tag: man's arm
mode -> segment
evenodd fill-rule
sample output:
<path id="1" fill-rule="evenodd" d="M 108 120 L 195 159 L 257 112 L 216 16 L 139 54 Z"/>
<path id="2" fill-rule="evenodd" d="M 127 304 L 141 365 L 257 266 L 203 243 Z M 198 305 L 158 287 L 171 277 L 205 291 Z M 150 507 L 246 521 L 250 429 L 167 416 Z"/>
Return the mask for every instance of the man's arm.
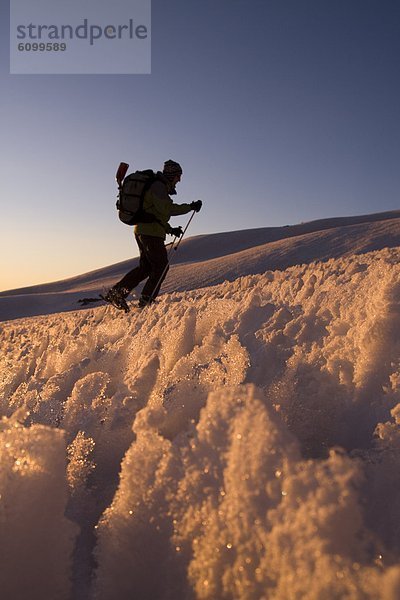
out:
<path id="1" fill-rule="evenodd" d="M 193 209 L 191 205 L 186 203 L 182 204 L 177 204 L 173 203 L 172 205 L 171 212 L 171 216 L 176 216 L 186 214 L 192 211 Z"/>

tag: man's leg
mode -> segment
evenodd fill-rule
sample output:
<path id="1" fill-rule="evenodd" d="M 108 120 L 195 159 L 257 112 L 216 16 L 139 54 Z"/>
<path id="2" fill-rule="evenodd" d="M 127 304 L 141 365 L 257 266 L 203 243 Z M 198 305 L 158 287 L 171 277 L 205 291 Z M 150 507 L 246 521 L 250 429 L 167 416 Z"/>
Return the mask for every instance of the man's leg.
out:
<path id="1" fill-rule="evenodd" d="M 140 251 L 139 265 L 127 273 L 118 283 L 114 285 L 112 289 L 122 294 L 125 299 L 133 289 L 151 273 L 151 265 L 148 259 L 146 250 L 141 238 L 146 236 L 135 235 L 136 240 Z"/>
<path id="2" fill-rule="evenodd" d="M 141 236 L 144 249 L 143 251 L 147 261 L 150 265 L 150 274 L 142 292 L 142 297 L 145 302 L 150 299 L 154 300 L 158 294 L 162 283 L 168 271 L 168 256 L 163 239 L 153 236 Z"/>

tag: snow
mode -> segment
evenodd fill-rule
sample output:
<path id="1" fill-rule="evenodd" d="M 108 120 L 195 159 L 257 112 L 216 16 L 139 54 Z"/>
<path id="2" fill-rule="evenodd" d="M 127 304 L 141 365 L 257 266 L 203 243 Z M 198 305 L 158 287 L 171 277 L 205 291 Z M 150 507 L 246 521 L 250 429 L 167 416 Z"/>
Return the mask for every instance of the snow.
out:
<path id="1" fill-rule="evenodd" d="M 395 243 L 399 220 L 390 218 L 324 228 L 289 238 L 284 238 L 193 262 L 177 264 L 196 285 L 196 266 L 201 268 L 196 288 L 164 293 L 153 307 L 126 315 L 106 306 L 6 321 L 0 327 L 1 354 L 0 403 L 1 416 L 0 508 L 1 588 L 5 598 L 89 600 L 173 599 L 292 600 L 398 600 L 400 593 L 400 248 Z M 298 247 L 299 264 L 253 273 L 263 265 L 263 252 L 284 260 L 285 252 Z M 232 280 L 217 283 L 221 263 L 231 270 Z M 321 262 L 302 261 L 305 251 L 321 251 Z M 213 285 L 199 286 L 208 261 Z M 234 277 L 235 260 L 240 277 Z"/>

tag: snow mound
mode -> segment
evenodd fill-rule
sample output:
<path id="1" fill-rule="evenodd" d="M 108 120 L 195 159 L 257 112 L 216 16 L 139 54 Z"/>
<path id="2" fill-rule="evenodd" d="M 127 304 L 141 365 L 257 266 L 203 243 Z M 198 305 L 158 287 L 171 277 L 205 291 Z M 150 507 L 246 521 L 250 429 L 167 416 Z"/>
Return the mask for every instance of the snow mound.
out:
<path id="1" fill-rule="evenodd" d="M 67 489 L 65 476 L 66 460 L 64 435 L 62 431 L 41 425 L 23 426 L 18 420 L 26 418 L 25 410 L 18 410 L 12 419 L 3 418 L 0 424 L 0 517 L 1 530 L 0 543 L 1 552 L 0 589 L 3 598 L 33 599 L 50 598 L 68 599 L 70 587 L 70 563 L 75 538 L 78 528 L 64 516 L 67 500 Z"/>
<path id="2" fill-rule="evenodd" d="M 20 598 L 68 597 L 68 572 L 73 572 L 71 597 L 98 600 L 149 598 L 156 600 L 189 599 L 306 599 L 397 600 L 400 596 L 400 249 L 394 248 L 241 277 L 212 287 L 164 295 L 153 307 L 126 315 L 106 307 L 3 323 L 0 333 L 1 353 L 0 407 L 7 450 L 1 478 L 1 505 L 27 513 L 30 523 L 20 527 L 11 518 L 1 538 L 4 549 L 23 544 L 32 549 L 39 539 L 57 534 L 53 551 L 47 545 L 36 559 L 54 572 L 50 592 L 37 582 L 37 592 Z M 31 570 L 31 553 L 17 558 L 11 553 L 1 586 L 11 590 L 20 571 Z M 22 472 L 15 467 L 14 456 L 27 457 Z M 37 527 L 28 515 L 40 514 Z"/>

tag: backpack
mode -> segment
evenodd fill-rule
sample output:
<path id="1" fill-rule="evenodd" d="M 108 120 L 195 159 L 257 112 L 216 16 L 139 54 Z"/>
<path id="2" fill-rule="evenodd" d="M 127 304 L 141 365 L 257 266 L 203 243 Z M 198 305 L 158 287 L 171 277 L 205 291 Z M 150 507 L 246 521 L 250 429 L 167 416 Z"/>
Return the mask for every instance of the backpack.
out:
<path id="1" fill-rule="evenodd" d="M 150 223 L 158 220 L 155 216 L 145 212 L 143 209 L 144 196 L 154 182 L 158 179 L 158 175 L 151 170 L 145 170 L 132 173 L 123 179 L 123 182 L 119 184 L 119 193 L 116 205 L 119 215 L 119 219 L 124 223 L 128 225 L 134 225 L 138 223 Z"/>

